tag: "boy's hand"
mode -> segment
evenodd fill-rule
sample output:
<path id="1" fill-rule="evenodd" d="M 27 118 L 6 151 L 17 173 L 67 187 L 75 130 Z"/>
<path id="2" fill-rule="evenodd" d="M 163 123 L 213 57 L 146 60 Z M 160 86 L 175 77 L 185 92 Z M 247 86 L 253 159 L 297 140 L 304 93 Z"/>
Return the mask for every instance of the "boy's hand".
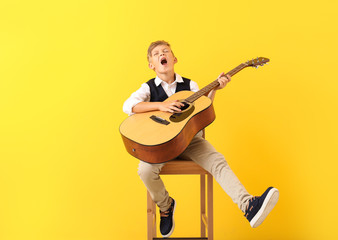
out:
<path id="1" fill-rule="evenodd" d="M 217 90 L 224 88 L 227 84 L 227 83 L 231 81 L 231 79 L 230 75 L 225 75 L 225 73 L 223 72 L 219 75 L 218 80 L 218 82 L 221 84 L 216 88 L 214 89 Z"/>
<path id="2" fill-rule="evenodd" d="M 184 104 L 180 102 L 178 101 L 180 100 L 174 100 L 176 101 L 171 101 L 163 102 L 159 103 L 159 110 L 165 112 L 170 112 L 172 113 L 177 112 L 181 112 L 181 111 L 180 107 L 184 106 Z"/>

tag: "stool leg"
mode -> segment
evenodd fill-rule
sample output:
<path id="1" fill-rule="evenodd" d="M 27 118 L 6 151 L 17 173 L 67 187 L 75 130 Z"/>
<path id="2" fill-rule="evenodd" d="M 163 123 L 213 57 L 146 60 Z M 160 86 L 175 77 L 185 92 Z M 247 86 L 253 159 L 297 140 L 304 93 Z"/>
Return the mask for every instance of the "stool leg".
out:
<path id="1" fill-rule="evenodd" d="M 208 205 L 208 240 L 212 240 L 214 239 L 213 229 L 213 177 L 212 175 L 208 173 L 207 176 L 208 180 L 207 181 L 208 186 L 207 191 L 208 201 L 207 199 Z"/>
<path id="2" fill-rule="evenodd" d="M 156 233 L 156 208 L 155 204 L 152 199 L 148 191 L 147 192 L 147 232 L 148 240 L 152 240 L 157 236 Z"/>
<path id="3" fill-rule="evenodd" d="M 203 218 L 205 218 L 206 214 L 206 203 L 205 199 L 206 195 L 205 175 L 206 174 L 201 174 L 200 177 L 200 195 L 201 213 L 201 237 L 206 237 L 206 227 L 204 223 Z"/>

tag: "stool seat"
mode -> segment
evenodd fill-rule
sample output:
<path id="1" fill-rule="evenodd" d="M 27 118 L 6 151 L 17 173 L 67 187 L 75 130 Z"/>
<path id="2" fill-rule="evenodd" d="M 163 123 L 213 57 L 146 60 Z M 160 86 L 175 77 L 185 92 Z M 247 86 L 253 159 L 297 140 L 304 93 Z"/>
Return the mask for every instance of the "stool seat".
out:
<path id="1" fill-rule="evenodd" d="M 213 240 L 213 178 L 211 174 L 200 166 L 191 160 L 186 160 L 176 159 L 166 163 L 161 170 L 160 175 L 183 175 L 181 174 L 189 175 L 194 174 L 200 175 L 200 201 L 201 205 L 200 209 L 201 215 L 201 238 L 171 238 L 174 239 L 198 239 Z M 164 239 L 162 238 L 157 238 L 156 229 L 156 206 L 147 190 L 147 218 L 148 236 L 148 240 L 153 240 Z M 207 194 L 207 214 L 206 214 L 206 192 Z M 207 189 L 205 182 L 207 176 Z M 206 232 L 208 233 L 208 237 L 206 237 Z"/>

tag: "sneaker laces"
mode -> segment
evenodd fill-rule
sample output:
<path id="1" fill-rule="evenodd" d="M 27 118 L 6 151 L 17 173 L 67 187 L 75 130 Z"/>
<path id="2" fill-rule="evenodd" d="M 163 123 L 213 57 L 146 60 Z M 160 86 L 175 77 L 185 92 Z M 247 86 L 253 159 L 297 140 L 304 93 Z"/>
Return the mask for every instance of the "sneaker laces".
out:
<path id="1" fill-rule="evenodd" d="M 171 211 L 173 207 L 171 205 L 168 210 L 164 211 L 165 212 L 160 211 L 160 217 L 168 217 L 169 216 L 169 212 Z"/>
<path id="2" fill-rule="evenodd" d="M 169 210 L 168 210 L 164 212 L 161 212 L 160 210 L 160 217 L 168 217 L 169 215 Z"/>
<path id="3" fill-rule="evenodd" d="M 253 206 L 252 204 L 250 208 L 251 209 L 248 209 L 250 205 L 250 203 L 252 203 L 256 198 L 256 196 L 252 197 L 249 201 L 249 203 L 246 208 L 245 212 L 246 213 L 245 216 L 246 218 L 251 210 L 252 210 Z"/>
<path id="4" fill-rule="evenodd" d="M 169 211 L 171 211 L 173 207 L 171 206 L 167 209 L 169 210 L 163 211 L 165 212 L 160 211 L 160 217 L 169 217 Z M 171 204 L 173 200 L 171 197 Z"/>

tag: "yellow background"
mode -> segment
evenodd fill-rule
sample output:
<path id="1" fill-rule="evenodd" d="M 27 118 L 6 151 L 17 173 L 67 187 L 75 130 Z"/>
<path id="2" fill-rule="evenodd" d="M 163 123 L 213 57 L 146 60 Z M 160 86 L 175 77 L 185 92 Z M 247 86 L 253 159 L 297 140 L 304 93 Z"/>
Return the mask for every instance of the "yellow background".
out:
<path id="1" fill-rule="evenodd" d="M 271 58 L 270 64 L 258 69 L 248 68 L 237 74 L 225 89 L 218 92 L 215 100 L 216 120 L 207 130 L 207 139 L 225 156 L 231 167 L 250 193 L 260 195 L 270 184 L 280 189 L 280 200 L 271 214 L 259 228 L 252 229 L 238 208 L 216 183 L 215 188 L 215 239 L 337 239 L 337 193 L 338 101 L 337 62 L 338 22 L 336 1 L 220 1 L 79 1 L 22 1 L 12 0 L 0 2 L 0 240 L 75 240 L 146 239 L 146 189 L 137 174 L 138 161 L 126 153 L 117 128 L 126 116 L 122 111 L 123 101 L 144 82 L 155 75 L 147 66 L 146 51 L 150 42 L 161 39 L 169 41 L 178 59 L 176 70 L 179 74 L 193 79 L 202 87 L 214 80 L 223 71 L 227 72 L 246 60 L 259 56 Z M 168 190 L 178 203 L 174 236 L 198 236 L 199 226 L 198 199 L 198 177 L 172 177 L 164 177 Z"/>

